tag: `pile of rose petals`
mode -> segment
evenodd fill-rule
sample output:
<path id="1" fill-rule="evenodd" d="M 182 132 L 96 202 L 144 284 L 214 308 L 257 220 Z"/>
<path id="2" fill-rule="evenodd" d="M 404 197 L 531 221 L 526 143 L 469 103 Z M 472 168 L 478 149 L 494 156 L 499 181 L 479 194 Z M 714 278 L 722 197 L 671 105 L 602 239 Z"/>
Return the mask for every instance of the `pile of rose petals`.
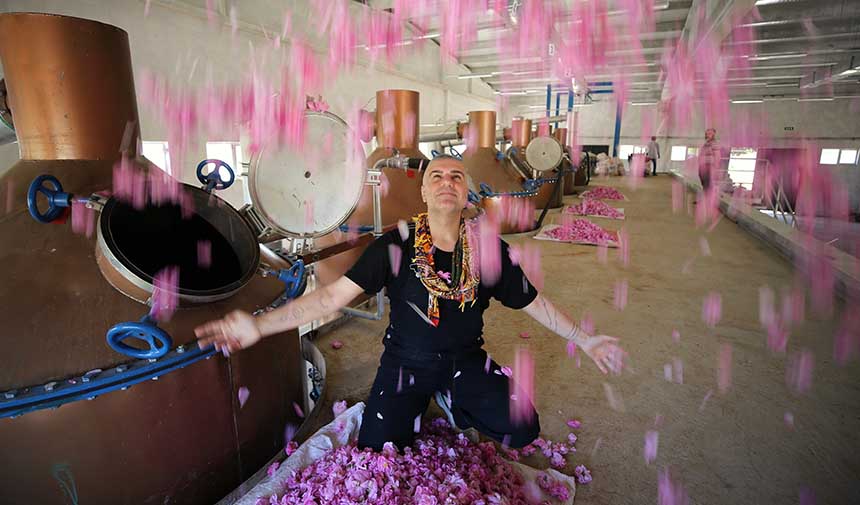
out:
<path id="1" fill-rule="evenodd" d="M 614 188 L 601 186 L 597 186 L 581 194 L 580 197 L 584 199 L 595 199 L 618 200 L 626 200 L 623 194 Z"/>
<path id="2" fill-rule="evenodd" d="M 608 231 L 597 225 L 585 219 L 574 219 L 557 226 L 548 226 L 541 233 L 553 240 L 568 242 L 603 245 L 615 245 L 618 240 L 617 235 L 613 232 Z"/>
<path id="3" fill-rule="evenodd" d="M 354 443 L 337 448 L 304 469 L 289 476 L 283 484 L 285 489 L 282 494 L 258 499 L 256 505 L 320 503 L 357 503 L 402 505 L 469 504 L 483 505 L 498 504 L 525 505 L 533 503 L 523 478 L 490 442 L 474 443 L 461 433 L 455 433 L 444 419 L 437 419 L 428 424 L 411 447 L 404 448 L 401 454 L 393 444 L 387 442 L 381 452 L 358 449 Z M 555 500 L 568 500 L 570 491 L 566 485 L 543 473 L 537 479 L 538 487 Z M 546 505 L 552 502 L 546 498 L 541 498 Z"/>
<path id="4" fill-rule="evenodd" d="M 615 219 L 624 219 L 624 213 L 621 211 L 610 206 L 604 202 L 593 199 L 584 199 L 581 203 L 572 205 L 565 208 L 563 212 L 575 215 L 586 216 L 594 216 L 605 217 Z"/>

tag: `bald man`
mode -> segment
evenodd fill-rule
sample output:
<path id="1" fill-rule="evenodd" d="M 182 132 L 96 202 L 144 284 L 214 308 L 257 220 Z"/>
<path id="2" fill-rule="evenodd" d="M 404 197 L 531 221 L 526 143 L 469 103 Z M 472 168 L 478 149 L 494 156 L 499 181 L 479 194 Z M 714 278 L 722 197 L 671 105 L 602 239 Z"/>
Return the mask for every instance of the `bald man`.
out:
<path id="1" fill-rule="evenodd" d="M 493 298 L 510 308 L 521 309 L 558 335 L 577 344 L 603 372 L 619 370 L 621 352 L 612 336 L 589 336 L 536 290 L 509 257 L 507 244 L 499 238 L 501 273 L 495 283 L 483 282 L 474 260 L 466 222 L 462 215 L 469 194 L 463 162 L 450 156 L 439 156 L 428 165 L 423 176 L 421 194 L 428 211 L 413 217 L 405 240 L 396 229 L 376 239 L 344 276 L 271 312 L 255 316 L 236 310 L 222 319 L 206 323 L 195 330 L 201 347 L 210 345 L 236 353 L 267 336 L 290 330 L 338 311 L 362 292 L 375 294 L 385 287 L 390 303 L 389 324 L 383 339 L 385 349 L 366 404 L 358 441 L 359 447 L 380 450 L 385 442 L 392 442 L 401 449 L 413 443 L 415 428 L 433 396 L 452 424 L 461 429 L 472 427 L 489 437 L 516 449 L 532 442 L 540 431 L 537 413 L 530 399 L 517 388 L 482 348 L 483 313 Z M 399 249 L 400 263 L 388 256 Z M 514 330 L 497 338 L 513 338 Z"/>

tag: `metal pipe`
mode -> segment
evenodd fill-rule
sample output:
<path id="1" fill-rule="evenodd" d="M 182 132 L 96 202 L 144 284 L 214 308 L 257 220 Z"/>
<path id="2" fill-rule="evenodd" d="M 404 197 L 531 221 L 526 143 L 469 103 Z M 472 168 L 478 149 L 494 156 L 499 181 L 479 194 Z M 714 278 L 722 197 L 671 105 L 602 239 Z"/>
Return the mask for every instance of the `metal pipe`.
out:
<path id="1" fill-rule="evenodd" d="M 560 102 L 561 96 L 563 92 L 558 92 L 556 95 L 556 110 L 555 114 L 556 116 L 560 115 Z"/>
<path id="2" fill-rule="evenodd" d="M 569 114 L 573 110 L 574 100 L 574 96 L 572 88 L 568 88 L 568 106 L 567 110 Z"/>
<path id="3" fill-rule="evenodd" d="M 552 85 L 553 84 L 547 84 L 547 89 L 546 110 L 546 117 L 548 118 L 550 117 L 551 107 Z"/>
<path id="4" fill-rule="evenodd" d="M 621 126 L 622 112 L 622 102 L 617 100 L 616 115 L 616 122 L 614 131 L 613 146 L 613 157 L 618 157 L 618 148 L 620 137 Z"/>
<path id="5" fill-rule="evenodd" d="M 376 295 L 376 311 L 374 312 L 367 311 L 350 307 L 345 307 L 341 309 L 341 312 L 359 318 L 371 320 L 381 320 L 384 313 L 384 290 L 380 290 Z"/>

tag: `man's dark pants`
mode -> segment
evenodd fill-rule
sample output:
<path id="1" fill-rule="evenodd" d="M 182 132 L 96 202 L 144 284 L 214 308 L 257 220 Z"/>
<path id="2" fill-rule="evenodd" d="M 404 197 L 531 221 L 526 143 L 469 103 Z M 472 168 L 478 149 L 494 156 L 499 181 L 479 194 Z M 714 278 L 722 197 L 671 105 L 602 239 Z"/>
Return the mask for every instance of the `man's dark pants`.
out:
<path id="1" fill-rule="evenodd" d="M 388 345 L 380 360 L 380 365 L 364 411 L 358 442 L 360 448 L 369 447 L 379 451 L 385 442 L 391 441 L 400 449 L 411 445 L 414 439 L 415 418 L 425 413 L 434 392 L 438 391 L 447 396 L 450 391 L 451 409 L 457 426 L 462 429 L 473 427 L 483 434 L 512 448 L 521 448 L 537 438 L 540 430 L 538 416 L 530 404 L 531 422 L 512 423 L 510 413 L 511 392 L 510 379 L 501 373 L 499 365 L 491 360 L 486 372 L 487 354 L 482 348 L 476 348 L 456 354 L 441 354 L 412 351 Z M 518 401 L 526 396 L 519 394 Z"/>

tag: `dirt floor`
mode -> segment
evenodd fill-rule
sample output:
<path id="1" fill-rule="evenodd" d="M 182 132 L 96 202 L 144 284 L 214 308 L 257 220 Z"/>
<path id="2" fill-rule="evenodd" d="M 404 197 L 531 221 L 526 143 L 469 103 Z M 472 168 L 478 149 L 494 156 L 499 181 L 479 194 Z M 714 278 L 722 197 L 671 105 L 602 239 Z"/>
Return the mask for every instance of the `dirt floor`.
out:
<path id="1" fill-rule="evenodd" d="M 616 179 L 593 180 L 591 184 L 619 186 L 630 200 L 613 206 L 626 208 L 627 221 L 591 220 L 613 230 L 625 225 L 631 240 L 630 264 L 625 269 L 612 249 L 607 264 L 600 264 L 595 247 L 535 241 L 520 237 L 510 242 L 529 240 L 540 244 L 545 285 L 542 293 L 577 317 L 590 313 L 599 332 L 620 337 L 632 365 L 622 376 L 605 377 L 586 359 L 580 369 L 565 353 L 565 341 L 545 330 L 523 313 L 507 309 L 495 303 L 485 315 L 486 350 L 500 363 L 511 363 L 517 346 L 527 346 L 535 357 L 537 402 L 544 437 L 559 441 L 569 432 L 565 420 L 580 418 L 578 453 L 568 457 L 567 474 L 579 463 L 591 469 L 594 481 L 577 489 L 576 504 L 640 504 L 657 502 L 658 472 L 669 467 L 672 478 L 682 485 L 694 504 L 797 504 L 801 488 L 811 488 L 820 504 L 860 503 L 860 365 L 855 361 L 841 368 L 833 361 L 833 335 L 839 320 L 812 314 L 792 332 L 786 355 L 769 352 L 758 316 L 759 286 L 770 285 L 777 293 L 794 282 L 793 265 L 725 218 L 709 233 L 697 229 L 690 215 L 671 213 L 671 177 L 661 175 L 643 180 L 635 192 Z M 355 320 L 320 336 L 316 341 L 325 355 L 328 369 L 324 422 L 331 420 L 330 405 L 335 400 L 362 401 L 368 393 L 378 362 L 386 319 L 378 322 Z M 786 385 L 787 358 L 803 347 L 815 353 L 812 390 L 804 395 L 793 394 Z M 733 345 L 732 387 L 724 396 L 717 392 L 718 353 L 722 342 Z M 702 323 L 702 299 L 712 290 L 722 293 L 723 318 L 713 330 Z M 659 451 L 655 462 L 646 465 L 643 455 L 644 436 L 647 430 L 659 431 Z M 629 282 L 628 304 L 622 312 L 613 308 L 613 286 L 622 278 Z M 683 384 L 664 380 L 664 365 L 679 357 L 683 366 Z M 610 409 L 604 385 L 608 383 L 623 402 L 623 412 Z M 705 236 L 713 255 L 704 257 L 699 242 Z M 548 461 L 538 455 L 527 462 L 544 468 Z M 345 343 L 337 352 L 329 345 L 336 338 Z M 680 331 L 680 343 L 672 342 L 672 330 Z M 794 417 L 793 428 L 785 422 L 787 413 Z M 528 332 L 530 339 L 520 339 L 519 332 Z"/>

